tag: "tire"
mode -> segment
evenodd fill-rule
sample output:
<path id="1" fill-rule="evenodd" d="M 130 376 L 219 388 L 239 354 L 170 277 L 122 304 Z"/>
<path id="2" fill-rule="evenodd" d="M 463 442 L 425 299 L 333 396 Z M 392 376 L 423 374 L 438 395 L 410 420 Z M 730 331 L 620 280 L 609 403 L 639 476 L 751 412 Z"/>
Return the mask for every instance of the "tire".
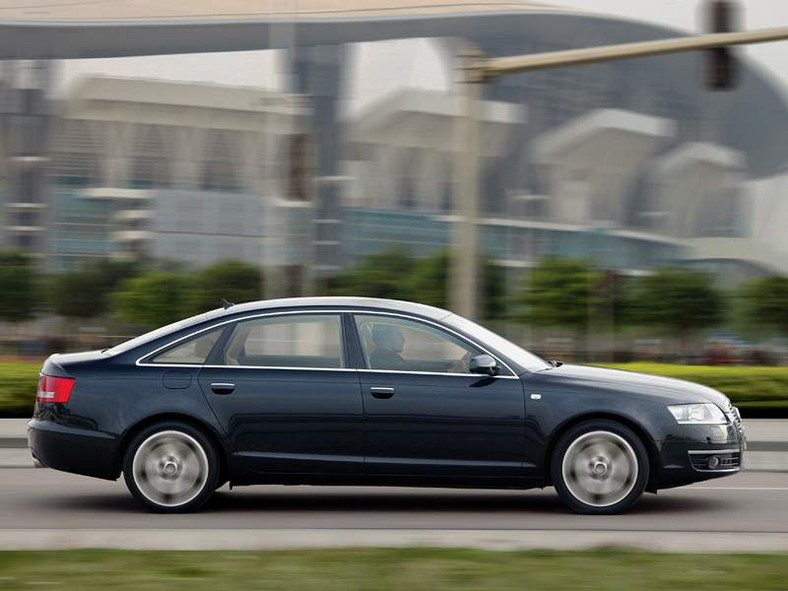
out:
<path id="1" fill-rule="evenodd" d="M 571 428 L 560 438 L 552 455 L 550 465 L 553 483 L 560 498 L 572 511 L 584 514 L 611 515 L 625 511 L 634 505 L 641 496 L 648 482 L 650 469 L 648 454 L 643 442 L 631 429 L 620 423 L 610 420 L 589 420 Z"/>
<path id="2" fill-rule="evenodd" d="M 125 452 L 123 464 L 124 479 L 129 490 L 136 500 L 145 508 L 155 513 L 184 513 L 197 510 L 209 500 L 218 484 L 220 468 L 218 455 L 208 438 L 198 429 L 185 423 L 169 421 L 149 426 L 132 439 Z"/>

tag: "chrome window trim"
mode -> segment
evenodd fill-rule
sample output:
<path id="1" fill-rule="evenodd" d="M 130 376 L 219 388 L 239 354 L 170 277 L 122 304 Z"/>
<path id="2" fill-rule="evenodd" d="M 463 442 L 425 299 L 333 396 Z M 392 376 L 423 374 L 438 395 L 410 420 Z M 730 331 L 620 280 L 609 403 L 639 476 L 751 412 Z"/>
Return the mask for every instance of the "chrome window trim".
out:
<path id="1" fill-rule="evenodd" d="M 359 309 L 326 309 L 323 310 L 274 311 L 256 314 L 227 320 L 188 334 L 169 342 L 146 354 L 136 359 L 135 365 L 141 367 L 166 367 L 223 369 L 227 368 L 297 370 L 320 371 L 344 371 L 377 372 L 423 375 L 454 376 L 479 376 L 483 374 L 463 373 L 431 372 L 388 370 L 375 370 L 363 368 L 331 368 L 233 365 L 161 363 L 143 362 L 142 360 L 154 356 L 161 351 L 173 346 L 182 341 L 227 324 L 266 317 L 297 315 L 340 315 L 344 313 L 353 314 L 374 315 L 398 317 L 418 322 L 427 323 L 452 334 L 461 340 L 466 342 L 492 357 L 512 374 L 492 376 L 498 379 L 519 379 L 517 375 L 508 364 L 475 341 L 437 322 L 404 313 Z M 342 346 L 344 359 L 344 345 L 343 341 Z M 344 329 L 342 333 L 344 339 Z"/>
<path id="2" fill-rule="evenodd" d="M 361 369 L 355 370 L 362 373 L 380 373 L 393 374 L 416 375 L 444 376 L 457 377 L 470 377 L 483 378 L 488 377 L 498 379 L 520 379 L 515 375 L 502 375 L 490 376 L 486 374 L 468 373 L 440 372 L 416 371 L 377 369 Z"/>
<path id="3" fill-rule="evenodd" d="M 289 311 L 262 313 L 238 318 L 229 319 L 194 332 L 174 340 L 137 359 L 134 365 L 142 367 L 188 367 L 192 368 L 199 367 L 227 367 L 236 368 L 240 367 L 258 369 L 303 369 L 316 370 L 339 371 L 345 370 L 354 371 L 350 368 L 321 368 L 299 367 L 262 366 L 220 365 L 192 364 L 142 362 L 142 360 L 153 357 L 162 350 L 169 348 L 184 340 L 190 339 L 204 332 L 210 331 L 225 325 L 264 317 L 275 316 L 304 315 L 328 315 L 339 316 L 340 335 L 344 336 L 341 316 L 342 312 L 334 310 L 318 311 Z M 340 342 L 342 353 L 342 362 L 346 363 L 344 342 Z"/>

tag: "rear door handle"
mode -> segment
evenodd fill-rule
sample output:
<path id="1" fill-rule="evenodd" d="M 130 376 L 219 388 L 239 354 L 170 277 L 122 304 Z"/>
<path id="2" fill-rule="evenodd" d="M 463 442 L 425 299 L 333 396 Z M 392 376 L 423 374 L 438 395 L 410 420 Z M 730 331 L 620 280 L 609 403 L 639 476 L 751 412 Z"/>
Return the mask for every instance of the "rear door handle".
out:
<path id="1" fill-rule="evenodd" d="M 371 387 L 370 390 L 371 395 L 375 398 L 382 399 L 388 399 L 394 396 L 395 390 L 393 387 Z"/>
<path id="2" fill-rule="evenodd" d="M 224 395 L 231 394 L 235 388 L 235 384 L 231 383 L 211 383 L 211 387 L 212 391 L 216 394 Z"/>

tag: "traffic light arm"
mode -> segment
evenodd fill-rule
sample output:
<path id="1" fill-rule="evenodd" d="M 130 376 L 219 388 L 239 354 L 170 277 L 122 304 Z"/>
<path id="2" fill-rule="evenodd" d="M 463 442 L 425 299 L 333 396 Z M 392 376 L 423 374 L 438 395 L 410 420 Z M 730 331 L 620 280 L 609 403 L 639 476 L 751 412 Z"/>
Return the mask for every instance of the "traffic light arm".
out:
<path id="1" fill-rule="evenodd" d="M 557 67 L 579 65 L 625 59 L 661 55 L 696 50 L 788 40 L 788 26 L 754 31 L 712 34 L 606 46 L 494 58 L 484 58 L 473 69 L 479 78 L 486 80 L 508 74 Z"/>
<path id="2" fill-rule="evenodd" d="M 507 57 L 491 58 L 482 55 L 477 51 L 466 51 L 461 55 L 462 61 L 463 82 L 461 86 L 462 108 L 457 122 L 458 132 L 457 175 L 455 209 L 458 220 L 453 239 L 454 252 L 450 306 L 458 314 L 473 319 L 478 317 L 478 238 L 479 196 L 478 143 L 480 132 L 477 102 L 481 86 L 499 76 L 535 70 L 652 56 L 698 50 L 706 50 L 730 46 L 788 40 L 788 27 L 747 32 L 718 33 L 660 40 Z"/>

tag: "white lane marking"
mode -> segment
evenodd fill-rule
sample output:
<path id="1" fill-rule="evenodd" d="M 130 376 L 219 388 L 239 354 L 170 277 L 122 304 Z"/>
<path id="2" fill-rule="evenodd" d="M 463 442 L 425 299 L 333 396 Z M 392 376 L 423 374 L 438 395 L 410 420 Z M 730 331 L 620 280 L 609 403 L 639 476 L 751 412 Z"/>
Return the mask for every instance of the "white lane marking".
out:
<path id="1" fill-rule="evenodd" d="M 788 487 L 727 487 L 705 486 L 695 486 L 693 487 L 687 487 L 683 490 L 693 491 L 691 490 L 719 490 L 742 491 L 788 491 Z M 672 490 L 682 490 L 680 487 Z"/>

